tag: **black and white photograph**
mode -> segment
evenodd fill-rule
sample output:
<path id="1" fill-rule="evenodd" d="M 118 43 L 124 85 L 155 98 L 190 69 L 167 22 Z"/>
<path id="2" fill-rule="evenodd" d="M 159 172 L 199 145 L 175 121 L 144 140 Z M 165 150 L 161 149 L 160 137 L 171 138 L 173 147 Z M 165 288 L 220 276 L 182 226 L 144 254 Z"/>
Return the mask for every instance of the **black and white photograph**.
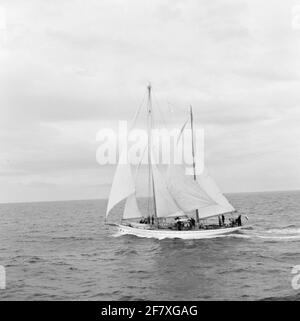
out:
<path id="1" fill-rule="evenodd" d="M 151 0 L 54 0 L 0 0 L 0 301 L 102 301 L 97 311 L 99 318 L 158 316 L 200 316 L 198 301 L 300 301 L 300 0 Z M 130 301 L 151 302 L 143 310 L 127 305 Z M 184 306 L 171 304 L 184 301 L 190 303 Z M 121 310 L 114 303 L 123 302 Z"/>

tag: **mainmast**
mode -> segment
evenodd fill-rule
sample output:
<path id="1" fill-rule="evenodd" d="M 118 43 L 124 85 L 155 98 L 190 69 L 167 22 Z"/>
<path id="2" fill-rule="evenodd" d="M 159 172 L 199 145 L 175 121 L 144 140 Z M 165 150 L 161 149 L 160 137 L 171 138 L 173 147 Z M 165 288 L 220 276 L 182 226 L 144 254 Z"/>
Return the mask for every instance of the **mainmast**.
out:
<path id="1" fill-rule="evenodd" d="M 153 174 L 152 169 L 152 161 L 151 157 L 152 147 L 152 128 L 153 124 L 152 111 L 152 103 L 151 92 L 152 88 L 150 83 L 147 88 L 148 90 L 148 109 L 147 107 L 148 114 L 147 121 L 148 127 L 147 125 L 148 133 L 148 187 L 149 191 L 148 208 L 148 218 L 150 218 L 150 222 L 152 225 L 152 218 L 153 216 L 153 221 L 156 221 L 157 215 L 156 204 L 155 191 Z M 150 214 L 151 208 L 150 204 L 151 196 L 151 192 L 153 195 L 153 207 L 154 213 Z"/>
<path id="2" fill-rule="evenodd" d="M 193 118 L 193 114 L 192 107 L 190 104 L 190 117 L 191 127 L 192 145 L 192 151 L 193 167 L 194 179 L 196 182 L 196 172 L 195 155 L 194 138 Z M 197 208 L 196 211 L 196 222 L 199 223 L 199 213 Z"/>

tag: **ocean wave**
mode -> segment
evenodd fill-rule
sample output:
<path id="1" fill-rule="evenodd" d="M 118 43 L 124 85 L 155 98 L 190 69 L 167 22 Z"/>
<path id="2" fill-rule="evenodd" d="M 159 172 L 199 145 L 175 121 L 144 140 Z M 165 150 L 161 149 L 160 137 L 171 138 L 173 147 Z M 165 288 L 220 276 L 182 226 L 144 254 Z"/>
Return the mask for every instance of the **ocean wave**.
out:
<path id="1" fill-rule="evenodd" d="M 58 236 L 56 237 L 52 237 L 51 240 L 54 241 L 58 240 L 61 241 L 92 241 L 96 239 L 92 237 L 87 237 L 71 236 Z"/>

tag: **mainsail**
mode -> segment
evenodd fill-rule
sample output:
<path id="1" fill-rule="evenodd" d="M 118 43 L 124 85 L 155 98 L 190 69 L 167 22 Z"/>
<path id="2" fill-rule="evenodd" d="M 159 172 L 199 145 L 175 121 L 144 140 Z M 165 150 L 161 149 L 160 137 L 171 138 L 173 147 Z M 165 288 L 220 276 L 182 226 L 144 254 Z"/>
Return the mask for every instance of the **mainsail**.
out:
<path id="1" fill-rule="evenodd" d="M 197 177 L 197 181 L 199 184 L 206 192 L 216 203 L 216 205 L 213 205 L 205 208 L 199 209 L 199 216 L 203 217 L 204 216 L 209 217 L 207 216 L 211 216 L 223 214 L 235 211 L 234 207 L 233 207 L 222 193 L 217 185 L 206 169 L 204 169 L 203 173 Z"/>
<path id="2" fill-rule="evenodd" d="M 184 215 L 181 208 L 177 205 L 175 200 L 173 198 L 168 189 L 165 178 L 163 176 L 155 165 L 154 164 L 152 168 L 155 185 L 156 203 L 157 217 L 158 217 L 180 216 Z"/>
<path id="3" fill-rule="evenodd" d="M 176 202 L 180 209 L 185 212 L 189 212 L 208 207 L 217 204 L 195 180 L 190 176 L 185 174 L 183 166 L 177 165 L 171 165 L 169 168 L 167 178 L 168 189 L 173 198 Z"/>
<path id="4" fill-rule="evenodd" d="M 169 167 L 168 176 L 168 189 L 174 200 L 175 199 L 177 204 L 182 211 L 187 212 L 198 210 L 198 214 L 200 219 L 206 218 L 235 211 L 233 207 L 223 195 L 214 181 L 208 174 L 206 170 L 200 175 L 198 176 L 195 182 L 190 175 L 186 175 L 183 167 L 179 165 L 173 165 Z"/>

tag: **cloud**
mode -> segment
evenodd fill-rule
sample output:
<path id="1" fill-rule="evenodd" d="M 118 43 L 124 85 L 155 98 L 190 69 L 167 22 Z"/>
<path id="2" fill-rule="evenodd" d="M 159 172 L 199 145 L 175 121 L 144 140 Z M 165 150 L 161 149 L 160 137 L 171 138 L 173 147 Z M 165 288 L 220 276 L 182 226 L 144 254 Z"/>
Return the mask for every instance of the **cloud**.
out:
<path id="1" fill-rule="evenodd" d="M 296 186 L 295 180 L 299 177 L 294 160 L 298 159 L 299 151 L 296 143 L 299 137 L 298 122 L 299 98 L 299 31 L 291 29 L 291 9 L 294 1 L 272 1 L 208 0 L 203 1 L 157 0 L 149 2 L 112 0 L 96 1 L 44 1 L 30 0 L 25 3 L 17 1 L 3 1 L 6 14 L 6 41 L 0 44 L 0 142 L 2 147 L 0 169 L 2 188 L 10 179 L 11 187 L 3 199 L 12 199 L 14 188 L 22 181 L 27 180 L 19 195 L 26 199 L 58 198 L 57 190 L 70 198 L 73 185 L 75 195 L 88 196 L 83 190 L 90 180 L 93 184 L 86 189 L 96 196 L 96 186 L 102 179 L 107 183 L 111 180 L 112 170 L 99 168 L 99 179 L 94 179 L 97 174 L 95 135 L 104 126 L 116 124 L 119 119 L 131 119 L 145 94 L 145 87 L 150 80 L 154 89 L 154 109 L 159 105 L 165 119 L 173 125 L 180 124 L 186 116 L 187 106 L 193 105 L 197 123 L 206 128 L 207 142 L 207 157 L 225 190 L 238 190 L 238 185 L 223 172 L 242 177 L 238 182 L 246 190 L 271 188 L 271 174 L 281 169 L 281 180 L 274 179 L 274 188 L 281 189 Z M 78 191 L 75 177 L 82 181 L 83 187 Z M 46 191 L 39 195 L 38 184 Z M 279 153 L 284 150 L 289 159 Z M 68 186 L 68 191 L 63 191 L 62 186 Z M 30 193 L 25 190 L 31 184 Z M 68 181 L 71 175 L 75 181 Z"/>

